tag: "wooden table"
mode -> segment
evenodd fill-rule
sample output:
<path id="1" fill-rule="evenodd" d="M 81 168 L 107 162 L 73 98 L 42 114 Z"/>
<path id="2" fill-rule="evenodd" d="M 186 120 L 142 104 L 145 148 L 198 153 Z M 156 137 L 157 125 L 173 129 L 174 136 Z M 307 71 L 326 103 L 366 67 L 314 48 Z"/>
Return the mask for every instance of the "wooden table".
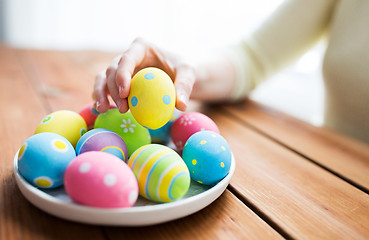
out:
<path id="1" fill-rule="evenodd" d="M 0 172 L 0 239 L 173 239 L 357 239 L 369 239 L 369 146 L 326 129 L 315 127 L 252 101 L 246 101 L 236 105 L 204 106 L 200 109 L 217 123 L 223 135 L 229 143 L 237 161 L 236 171 L 227 190 L 214 203 L 197 213 L 185 218 L 154 226 L 129 228 L 125 227 L 108 227 L 88 225 L 63 220 L 52 216 L 36 208 L 25 199 L 16 186 L 13 170 L 13 159 L 16 151 L 26 139 L 32 135 L 40 120 L 50 112 L 63 109 L 79 111 L 82 106 L 91 101 L 91 94 L 95 73 L 107 66 L 116 53 L 89 52 L 70 52 L 23 50 L 0 46 L 0 92 L 1 130 L 0 147 L 1 151 Z"/>

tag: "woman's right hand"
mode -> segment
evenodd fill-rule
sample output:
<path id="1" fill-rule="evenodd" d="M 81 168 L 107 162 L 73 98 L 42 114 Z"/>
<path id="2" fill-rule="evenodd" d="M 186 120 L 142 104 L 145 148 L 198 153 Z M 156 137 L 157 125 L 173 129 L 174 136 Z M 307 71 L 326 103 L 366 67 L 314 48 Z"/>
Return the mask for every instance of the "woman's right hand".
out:
<path id="1" fill-rule="evenodd" d="M 174 82 L 177 99 L 175 105 L 178 110 L 185 111 L 187 107 L 188 102 L 195 80 L 195 71 L 193 67 L 180 58 L 172 54 L 166 53 L 154 45 L 140 38 L 135 40 L 125 52 L 120 56 L 114 59 L 106 70 L 102 71 L 96 76 L 93 94 L 93 98 L 95 102 L 95 108 L 101 113 L 106 112 L 110 107 L 108 99 L 109 94 L 122 114 L 128 110 L 128 98 L 132 76 L 140 70 L 147 67 L 156 67 L 161 69 L 167 73 Z"/>

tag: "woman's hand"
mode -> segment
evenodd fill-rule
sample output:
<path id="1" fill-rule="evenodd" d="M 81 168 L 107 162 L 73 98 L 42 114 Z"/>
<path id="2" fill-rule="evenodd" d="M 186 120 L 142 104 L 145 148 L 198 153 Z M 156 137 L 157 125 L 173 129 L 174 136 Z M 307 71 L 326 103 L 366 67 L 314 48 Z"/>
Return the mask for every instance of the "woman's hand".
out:
<path id="1" fill-rule="evenodd" d="M 152 44 L 142 39 L 136 39 L 126 51 L 120 56 L 114 59 L 106 70 L 101 72 L 96 76 L 93 94 L 93 98 L 95 101 L 95 108 L 101 113 L 106 112 L 110 107 L 108 99 L 109 93 L 121 113 L 128 111 L 128 103 L 127 99 L 130 91 L 131 77 L 140 70 L 147 67 L 156 67 L 161 69 L 167 73 L 174 82 L 177 98 L 175 107 L 182 111 L 186 110 L 188 102 L 195 80 L 195 72 L 192 66 L 191 66 L 178 57 L 164 52 Z"/>

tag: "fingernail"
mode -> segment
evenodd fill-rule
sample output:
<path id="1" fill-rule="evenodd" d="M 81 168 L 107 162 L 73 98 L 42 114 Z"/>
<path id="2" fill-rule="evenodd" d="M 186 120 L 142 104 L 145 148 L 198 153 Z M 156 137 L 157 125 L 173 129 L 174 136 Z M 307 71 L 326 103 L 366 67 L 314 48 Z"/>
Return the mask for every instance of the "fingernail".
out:
<path id="1" fill-rule="evenodd" d="M 187 108 L 188 103 L 187 105 L 188 100 L 186 96 L 187 95 L 181 94 L 178 97 L 177 101 L 178 99 L 178 101 L 176 106 L 178 110 L 183 111 L 185 111 Z"/>
<path id="2" fill-rule="evenodd" d="M 187 98 L 184 94 L 180 94 L 179 99 L 179 100 L 185 104 L 186 106 L 187 104 Z"/>
<path id="3" fill-rule="evenodd" d="M 99 110 L 100 102 L 99 101 L 95 101 L 95 105 L 94 103 L 93 108 L 94 109 L 98 112 Z"/>

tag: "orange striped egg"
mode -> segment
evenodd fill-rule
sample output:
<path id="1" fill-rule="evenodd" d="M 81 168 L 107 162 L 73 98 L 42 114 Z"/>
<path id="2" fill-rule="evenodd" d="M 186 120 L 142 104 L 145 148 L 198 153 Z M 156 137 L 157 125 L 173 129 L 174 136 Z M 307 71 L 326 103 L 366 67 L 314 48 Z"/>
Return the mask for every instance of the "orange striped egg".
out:
<path id="1" fill-rule="evenodd" d="M 185 195 L 189 188 L 190 184 L 190 175 L 187 166 L 179 155 L 173 150 L 163 145 L 155 144 L 150 144 L 141 147 L 134 152 L 128 161 L 128 165 L 133 171 L 138 181 L 140 195 L 150 200 L 158 202 L 171 202 Z"/>

